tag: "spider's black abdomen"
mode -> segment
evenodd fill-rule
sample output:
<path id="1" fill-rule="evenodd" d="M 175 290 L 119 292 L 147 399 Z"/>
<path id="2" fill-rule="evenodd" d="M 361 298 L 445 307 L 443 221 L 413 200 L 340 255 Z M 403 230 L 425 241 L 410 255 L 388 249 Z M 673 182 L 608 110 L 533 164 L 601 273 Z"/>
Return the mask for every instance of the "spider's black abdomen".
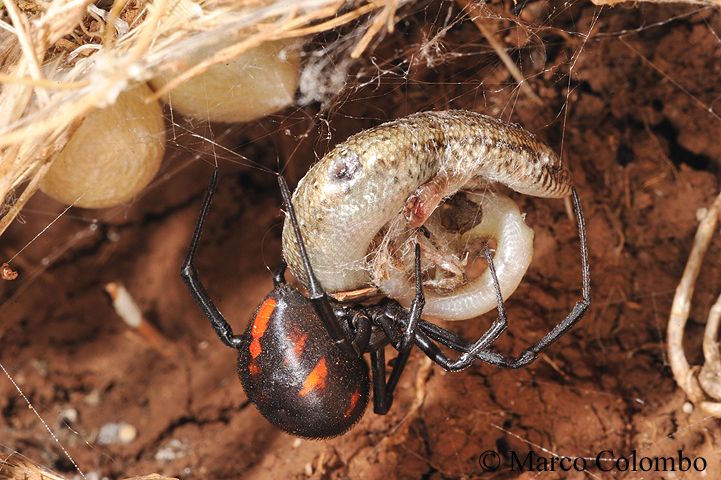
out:
<path id="1" fill-rule="evenodd" d="M 360 419 L 367 406 L 369 394 L 369 369 L 361 357 L 347 354 L 333 343 L 310 302 L 296 289 L 283 285 L 273 290 L 258 308 L 242 338 L 239 354 L 239 375 L 249 400 L 255 404 L 263 416 L 276 426 L 295 435 L 312 438 L 330 437 L 342 434 Z"/>

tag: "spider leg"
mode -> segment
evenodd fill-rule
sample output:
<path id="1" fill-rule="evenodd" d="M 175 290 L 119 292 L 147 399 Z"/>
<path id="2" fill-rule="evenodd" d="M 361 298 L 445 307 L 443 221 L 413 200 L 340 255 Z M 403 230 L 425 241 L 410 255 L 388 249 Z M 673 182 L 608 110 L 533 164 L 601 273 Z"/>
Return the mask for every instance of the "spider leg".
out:
<path id="1" fill-rule="evenodd" d="M 574 306 L 569 314 L 549 332 L 526 349 L 516 357 L 505 356 L 488 348 L 489 344 L 484 344 L 484 338 L 490 338 L 494 335 L 489 333 L 494 329 L 493 325 L 477 342 L 471 344 L 455 334 L 438 326 L 422 322 L 415 338 L 415 344 L 434 361 L 447 370 L 453 371 L 465 368 L 477 359 L 502 368 L 520 368 L 529 364 L 537 357 L 539 353 L 555 342 L 583 317 L 591 302 L 590 270 L 584 216 L 576 189 L 572 189 L 572 201 L 579 234 L 582 268 L 582 297 Z M 448 347 L 462 353 L 456 360 L 449 359 L 429 337 Z M 497 280 L 492 270 L 495 288 L 498 290 Z M 502 310 L 499 303 L 499 318 Z M 505 309 L 502 314 L 505 318 Z"/>
<path id="2" fill-rule="evenodd" d="M 310 260 L 307 254 L 297 218 L 292 204 L 290 191 L 282 175 L 278 174 L 278 181 L 284 202 L 288 210 L 288 214 L 293 228 L 306 275 L 308 279 L 308 289 L 310 294 L 309 298 L 322 321 L 332 340 L 346 351 L 360 356 L 362 351 L 358 350 L 346 333 L 337 317 L 326 293 L 315 276 L 310 263 Z"/>
<path id="3" fill-rule="evenodd" d="M 429 337 L 429 338 L 441 343 L 447 347 L 462 353 L 470 351 L 471 342 L 454 332 L 448 330 L 433 323 L 422 320 L 419 325 L 421 331 Z"/>
<path id="4" fill-rule="evenodd" d="M 285 277 L 285 273 L 287 266 L 286 262 L 282 259 L 274 275 L 273 280 L 274 287 L 277 287 L 286 283 Z"/>
<path id="5" fill-rule="evenodd" d="M 425 303 L 425 299 L 423 291 L 420 260 L 420 245 L 416 242 L 415 249 L 415 283 L 416 293 L 410 309 L 409 319 L 402 337 L 399 343 L 397 350 L 401 353 L 410 349 L 413 344 L 418 324 L 420 320 Z"/>
<path id="6" fill-rule="evenodd" d="M 401 375 L 405 369 L 407 362 L 411 352 L 410 348 L 400 352 L 394 361 L 390 375 L 386 379 L 385 351 L 383 345 L 378 348 L 371 351 L 371 368 L 373 380 L 373 393 L 374 413 L 382 415 L 386 414 L 392 406 L 394 396 L 394 392 Z"/>
<path id="7" fill-rule="evenodd" d="M 218 169 L 214 168 L 210 185 L 204 197 L 201 209 L 185 261 L 182 266 L 180 274 L 191 293 L 210 322 L 221 341 L 231 348 L 238 348 L 240 344 L 240 337 L 234 335 L 231 327 L 214 304 L 203 284 L 194 265 L 195 256 L 202 232 L 204 222 L 206 218 L 217 186 L 218 176 Z"/>
<path id="8" fill-rule="evenodd" d="M 371 320 L 365 312 L 361 310 L 353 313 L 350 320 L 350 324 L 352 327 L 354 333 L 354 337 L 352 341 L 353 346 L 356 351 L 364 352 L 369 351 L 369 346 L 372 334 L 373 333 Z M 335 317 L 340 317 L 337 313 Z"/>

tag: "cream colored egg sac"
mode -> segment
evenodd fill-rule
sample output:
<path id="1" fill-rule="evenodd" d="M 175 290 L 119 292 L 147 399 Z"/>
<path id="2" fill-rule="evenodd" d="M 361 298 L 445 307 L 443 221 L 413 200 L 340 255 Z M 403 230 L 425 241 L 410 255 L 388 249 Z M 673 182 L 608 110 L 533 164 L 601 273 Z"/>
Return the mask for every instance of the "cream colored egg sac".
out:
<path id="1" fill-rule="evenodd" d="M 165 95 L 163 99 L 175 111 L 198 120 L 233 123 L 249 121 L 266 116 L 293 103 L 299 76 L 299 50 L 297 41 L 275 41 L 262 44 L 245 52 L 231 62 L 212 65 L 208 70 L 182 83 Z M 164 72 L 150 82 L 153 88 L 158 90 L 186 69 L 211 56 L 215 49 L 203 49 L 187 58 L 184 64 L 175 72 Z"/>
<path id="2" fill-rule="evenodd" d="M 115 104 L 89 113 L 63 149 L 54 160 L 50 169 L 42 181 L 40 188 L 44 193 L 65 204 L 88 208 L 106 208 L 126 203 L 143 190 L 158 172 L 165 149 L 165 129 L 161 107 L 158 102 L 145 102 L 152 92 L 147 85 L 143 84 L 120 94 Z"/>

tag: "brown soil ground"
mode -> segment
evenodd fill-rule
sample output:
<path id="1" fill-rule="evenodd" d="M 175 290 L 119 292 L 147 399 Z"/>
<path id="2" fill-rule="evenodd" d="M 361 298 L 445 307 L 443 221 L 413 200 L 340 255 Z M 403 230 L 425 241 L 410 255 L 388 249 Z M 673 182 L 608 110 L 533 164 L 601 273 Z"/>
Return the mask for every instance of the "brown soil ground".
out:
<path id="1" fill-rule="evenodd" d="M 112 478 L 156 472 L 184 478 L 475 478 L 532 478 L 538 474 L 501 471 L 484 475 L 478 456 L 491 449 L 510 459 L 513 452 L 593 458 L 603 449 L 617 456 L 702 456 L 708 462 L 707 478 L 721 478 L 721 432 L 715 419 L 681 411 L 686 399 L 671 377 L 665 350 L 665 329 L 673 294 L 692 244 L 698 208 L 708 206 L 719 190 L 721 120 L 716 112 L 721 96 L 721 18 L 710 10 L 691 7 L 598 8 L 586 2 L 530 4 L 522 18 L 527 24 L 541 25 L 531 38 L 508 22 L 492 22 L 518 57 L 540 104 L 522 94 L 471 21 L 464 21 L 454 4 L 419 6 L 375 52 L 385 76 L 360 78 L 319 120 L 317 105 L 230 129 L 213 125 L 214 139 L 235 154 L 215 148 L 221 167 L 220 186 L 204 236 L 198 266 L 212 296 L 238 332 L 243 331 L 255 307 L 272 286 L 270 273 L 280 260 L 280 200 L 274 176 L 247 164 L 277 169 L 276 158 L 288 163 L 287 176 L 293 186 L 316 157 L 354 132 L 420 110 L 463 107 L 514 120 L 541 136 L 568 159 L 587 215 L 594 302 L 583 321 L 530 367 L 510 372 L 479 364 L 459 373 L 446 373 L 415 351 L 388 416 L 366 415 L 348 434 L 328 441 L 300 441 L 270 426 L 248 402 L 235 373 L 235 353 L 221 345 L 177 276 L 211 172 L 213 148 L 183 129 L 210 136 L 207 124 L 177 124 L 162 175 L 134 204 L 100 212 L 72 209 L 32 243 L 14 263 L 20 278 L 0 284 L 0 360 L 82 469 Z M 579 296 L 580 275 L 576 233 L 561 201 L 516 196 L 536 233 L 536 254 L 526 279 L 508 303 L 511 326 L 497 346 L 503 352 L 518 352 L 564 317 Z M 0 449 L 15 450 L 71 478 L 77 472 L 4 376 L 0 378 Z M 687 350 L 691 363 L 701 363 L 701 338 L 708 309 L 719 292 L 721 240 L 713 242 L 697 287 L 687 333 Z M 108 281 L 123 282 L 164 339 L 159 350 L 128 330 L 114 311 L 103 288 Z M 49 223 L 64 207 L 38 194 L 2 240 L 1 256 L 8 259 Z M 547 478 L 618 477 L 643 478 L 699 478 L 691 473 L 601 472 L 590 459 L 588 473 L 553 473 Z M 99 444 L 98 430 L 108 422 L 126 422 L 137 428 L 137 438 L 129 444 Z M 470 338 L 479 336 L 490 320 L 486 318 L 449 325 Z M 437 38 L 448 12 L 458 22 Z"/>

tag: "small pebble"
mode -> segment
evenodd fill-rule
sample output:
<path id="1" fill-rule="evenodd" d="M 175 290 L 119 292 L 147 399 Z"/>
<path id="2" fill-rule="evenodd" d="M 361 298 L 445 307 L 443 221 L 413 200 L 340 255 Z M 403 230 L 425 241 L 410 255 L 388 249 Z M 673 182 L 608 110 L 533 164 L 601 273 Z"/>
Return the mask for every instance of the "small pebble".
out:
<path id="1" fill-rule="evenodd" d="M 176 459 L 181 458 L 185 456 L 186 445 L 178 439 L 172 439 L 158 450 L 155 455 L 155 461 L 170 462 Z"/>
<path id="2" fill-rule="evenodd" d="M 684 403 L 682 407 L 682 411 L 687 414 L 690 414 L 694 411 L 694 407 L 692 403 L 687 401 L 687 402 Z"/>
<path id="3" fill-rule="evenodd" d="M 125 423 L 121 423 L 119 429 L 118 434 L 118 438 L 121 443 L 128 444 L 135 440 L 137 436 L 137 429 L 132 425 Z"/>

